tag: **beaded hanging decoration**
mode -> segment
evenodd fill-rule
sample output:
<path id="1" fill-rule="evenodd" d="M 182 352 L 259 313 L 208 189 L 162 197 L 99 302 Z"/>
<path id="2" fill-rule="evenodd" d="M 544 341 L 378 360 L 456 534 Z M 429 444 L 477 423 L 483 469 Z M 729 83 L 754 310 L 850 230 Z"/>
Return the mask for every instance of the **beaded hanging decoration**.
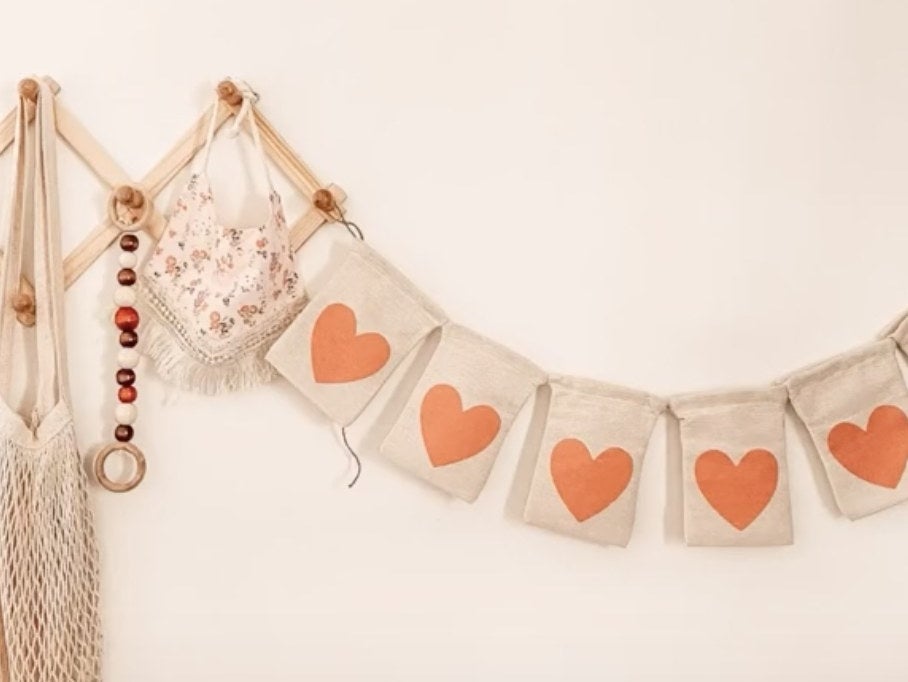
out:
<path id="1" fill-rule="evenodd" d="M 114 441 L 100 450 L 95 457 L 94 468 L 96 478 L 103 487 L 113 492 L 126 492 L 133 489 L 143 480 L 147 467 L 144 453 L 133 443 L 134 425 L 138 415 L 137 408 L 136 368 L 140 357 L 137 348 L 140 317 L 135 306 L 139 239 L 137 232 L 145 226 L 151 213 L 151 206 L 140 189 L 130 186 L 123 186 L 116 189 L 111 195 L 108 206 L 109 220 L 124 233 L 120 239 L 119 270 L 117 274 L 117 288 L 114 295 L 115 310 L 114 323 L 119 333 L 118 367 L 115 376 L 118 387 L 115 417 Z M 132 458 L 134 465 L 134 475 L 126 482 L 113 481 L 106 475 L 105 466 L 108 457 L 116 452 L 125 453 Z"/>

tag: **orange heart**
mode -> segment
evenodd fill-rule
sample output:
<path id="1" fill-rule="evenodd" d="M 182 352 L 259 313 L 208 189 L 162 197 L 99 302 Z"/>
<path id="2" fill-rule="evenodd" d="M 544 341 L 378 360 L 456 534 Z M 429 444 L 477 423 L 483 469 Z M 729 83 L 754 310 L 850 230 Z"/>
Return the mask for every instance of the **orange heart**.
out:
<path id="1" fill-rule="evenodd" d="M 552 450 L 550 465 L 551 475 L 557 491 L 566 506 L 578 522 L 582 522 L 604 510 L 622 494 L 631 480 L 633 469 L 633 460 L 625 450 L 619 447 L 612 447 L 602 451 L 594 460 L 584 442 L 570 438 L 559 441 Z"/>
<path id="2" fill-rule="evenodd" d="M 420 412 L 422 437 L 431 463 L 436 467 L 455 463 L 476 455 L 486 448 L 497 436 L 501 423 L 499 415 L 493 407 L 479 404 L 463 411 L 461 396 L 455 387 L 445 384 L 437 384 L 428 390 L 423 399 Z"/>
<path id="3" fill-rule="evenodd" d="M 319 383 L 338 383 L 355 381 L 369 376 L 380 370 L 390 358 L 390 347 L 385 337 L 377 332 L 357 334 L 357 323 L 355 313 L 346 304 L 334 303 L 323 309 L 314 323 L 311 336 L 311 360 L 314 379 Z"/>
<path id="4" fill-rule="evenodd" d="M 856 476 L 870 483 L 894 489 L 899 485 L 908 459 L 908 418 L 898 406 L 883 405 L 875 408 L 870 415 L 866 430 L 850 422 L 842 422 L 834 426 L 828 434 L 827 443 L 830 452 L 843 467 Z"/>
<path id="5" fill-rule="evenodd" d="M 755 449 L 747 452 L 737 465 L 721 450 L 710 450 L 699 454 L 695 464 L 695 477 L 700 490 L 709 504 L 727 521 L 738 530 L 743 530 L 755 520 L 770 501 L 776 489 L 778 480 L 778 463 L 773 454 L 765 449 Z"/>

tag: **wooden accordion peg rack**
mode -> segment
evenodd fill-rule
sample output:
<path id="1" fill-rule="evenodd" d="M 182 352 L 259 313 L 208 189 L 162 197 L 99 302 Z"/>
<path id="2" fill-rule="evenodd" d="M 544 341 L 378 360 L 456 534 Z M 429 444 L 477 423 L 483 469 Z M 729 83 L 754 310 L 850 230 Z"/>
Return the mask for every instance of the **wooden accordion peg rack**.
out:
<path id="1" fill-rule="evenodd" d="M 204 145 L 211 109 L 207 109 L 159 162 L 138 182 L 131 181 L 128 175 L 58 99 L 60 87 L 51 77 L 43 77 L 54 93 L 57 134 L 110 190 L 106 216 L 64 259 L 64 276 L 67 289 L 113 244 L 124 230 L 145 229 L 156 241 L 165 227 L 165 217 L 154 207 L 154 200 L 175 177 L 188 165 Z M 298 250 L 320 226 L 341 219 L 346 193 L 334 184 L 324 185 L 254 105 L 252 111 L 259 129 L 264 151 L 271 161 L 310 203 L 310 208 L 291 226 L 291 245 Z M 242 102 L 242 93 L 233 81 L 226 79 L 217 84 L 217 129 L 236 114 Z M 12 302 L 20 322 L 28 327 L 35 323 L 34 287 L 24 279 L 19 293 Z M 9 148 L 14 138 L 16 111 L 14 107 L 0 122 L 0 153 Z M 31 77 L 19 82 L 19 94 L 27 100 L 35 101 L 38 95 L 38 83 Z M 249 124 L 245 121 L 244 129 L 249 134 Z"/>

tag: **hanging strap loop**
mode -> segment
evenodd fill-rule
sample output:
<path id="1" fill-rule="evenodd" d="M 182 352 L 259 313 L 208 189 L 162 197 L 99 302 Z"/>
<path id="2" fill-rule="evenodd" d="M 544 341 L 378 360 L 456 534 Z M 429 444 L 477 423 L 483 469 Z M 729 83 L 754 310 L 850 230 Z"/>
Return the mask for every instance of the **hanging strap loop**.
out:
<path id="1" fill-rule="evenodd" d="M 56 129 L 53 91 L 42 79 L 28 78 L 20 84 L 13 148 L 13 190 L 6 215 L 7 235 L 6 265 L 0 290 L 0 392 L 7 401 L 10 389 L 15 330 L 18 316 L 28 307 L 35 318 L 37 353 L 37 394 L 33 412 L 41 420 L 60 400 L 68 401 L 68 381 L 65 375 L 66 362 L 63 338 L 63 260 L 60 239 L 55 141 Z M 33 305 L 27 307 L 19 289 L 25 258 L 25 234 L 33 232 L 33 264 L 35 289 Z"/>
<path id="2" fill-rule="evenodd" d="M 258 94 L 245 82 L 237 79 L 227 79 L 219 84 L 216 99 L 212 106 L 201 163 L 202 170 L 207 171 L 210 156 L 210 152 L 217 128 L 218 116 L 222 102 L 229 106 L 239 106 L 234 119 L 227 132 L 229 137 L 234 138 L 238 135 L 242 128 L 243 123 L 248 119 L 251 134 L 256 151 L 259 157 L 262 170 L 269 191 L 273 191 L 273 183 L 262 144 L 254 107 L 259 98 Z"/>

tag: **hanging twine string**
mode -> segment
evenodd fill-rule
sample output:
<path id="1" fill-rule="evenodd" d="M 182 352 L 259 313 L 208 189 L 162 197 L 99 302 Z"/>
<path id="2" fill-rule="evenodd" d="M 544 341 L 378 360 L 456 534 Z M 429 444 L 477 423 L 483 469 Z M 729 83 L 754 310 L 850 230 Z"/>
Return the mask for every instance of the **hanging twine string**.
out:
<path id="1" fill-rule="evenodd" d="M 316 191 L 313 195 L 313 205 L 327 215 L 331 220 L 341 223 L 354 238 L 360 241 L 364 241 L 364 234 L 360 227 L 354 222 L 347 219 L 344 211 L 329 190 L 323 188 Z M 356 473 L 347 487 L 352 488 L 358 481 L 362 472 L 362 466 L 360 458 L 349 442 L 346 432 L 346 427 L 341 427 L 340 432 L 343 443 L 349 455 L 356 465 Z"/>
<path id="2" fill-rule="evenodd" d="M 346 432 L 346 427 L 342 427 L 340 430 L 343 443 L 353 461 L 354 461 L 356 468 L 356 472 L 352 480 L 347 485 L 348 489 L 352 489 L 359 479 L 362 472 L 362 465 L 359 456 L 349 443 Z"/>

